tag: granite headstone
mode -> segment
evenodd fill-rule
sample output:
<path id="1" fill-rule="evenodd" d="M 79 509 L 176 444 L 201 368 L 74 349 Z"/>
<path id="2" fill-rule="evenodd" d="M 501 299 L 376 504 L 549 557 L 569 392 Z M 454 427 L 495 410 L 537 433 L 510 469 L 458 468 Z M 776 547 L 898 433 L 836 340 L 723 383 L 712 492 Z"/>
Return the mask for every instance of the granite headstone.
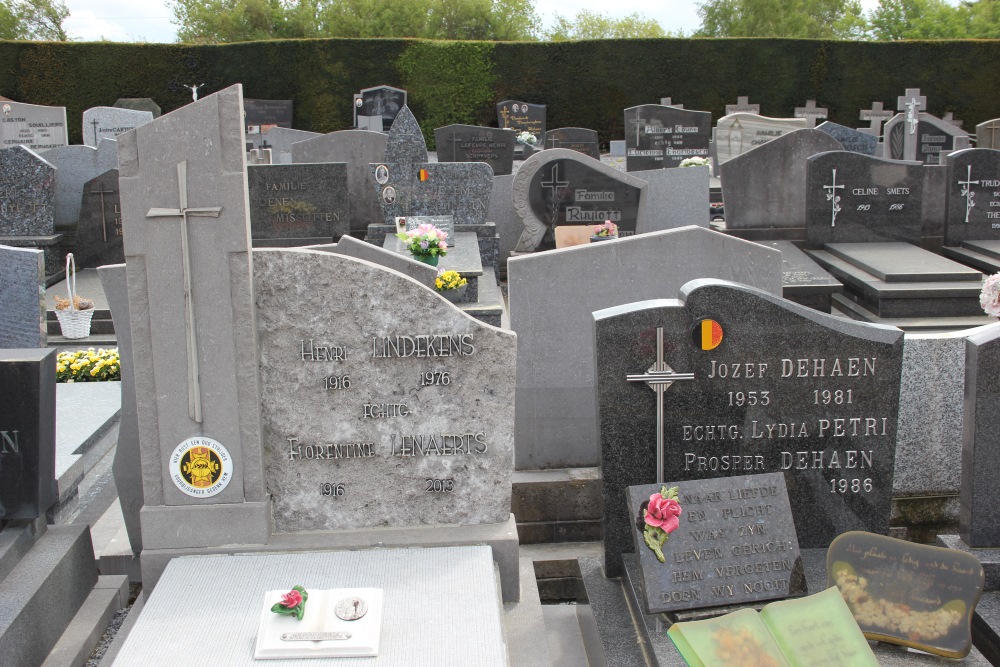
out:
<path id="1" fill-rule="evenodd" d="M 105 139 L 100 142 L 96 149 L 90 146 L 72 145 L 55 148 L 45 152 L 45 160 L 56 167 L 55 178 L 55 229 L 61 232 L 70 232 L 76 228 L 79 218 L 82 192 L 86 182 L 112 169 L 117 169 L 117 141 Z"/>
<path id="2" fill-rule="evenodd" d="M 806 120 L 808 128 L 815 128 L 817 120 L 822 119 L 824 120 L 828 118 L 828 109 L 823 107 L 817 107 L 815 100 L 807 100 L 806 104 L 802 107 L 796 107 L 792 115 L 796 118 L 802 118 Z"/>
<path id="3" fill-rule="evenodd" d="M 511 100 L 505 100 L 496 105 L 498 124 L 499 128 L 515 130 L 515 134 L 526 131 L 532 134 L 536 139 L 538 144 L 542 144 L 546 130 L 546 105 L 535 104 Z"/>
<path id="4" fill-rule="evenodd" d="M 635 234 L 637 222 L 645 217 L 645 182 L 577 152 L 566 149 L 551 149 L 536 154 L 524 161 L 517 171 L 512 188 L 513 206 L 526 226 L 514 250 L 521 253 L 555 248 L 554 229 L 562 225 L 598 225 L 609 219 L 618 225 L 620 237 Z"/>
<path id="5" fill-rule="evenodd" d="M 841 144 L 844 150 L 870 155 L 874 155 L 878 141 L 877 137 L 870 134 L 828 121 L 816 126 L 817 130 L 827 133 Z"/>
<path id="6" fill-rule="evenodd" d="M 967 240 L 1000 240 L 1000 150 L 977 148 L 958 151 L 946 157 L 948 171 L 947 180 L 947 211 L 945 233 L 945 245 L 956 246 Z"/>
<path id="7" fill-rule="evenodd" d="M 66 108 L 35 105 L 7 101 L 0 103 L 0 148 L 8 148 L 18 144 L 39 152 L 68 144 Z"/>
<path id="8" fill-rule="evenodd" d="M 580 152 L 597 160 L 601 158 L 598 133 L 594 130 L 575 127 L 565 127 L 546 131 L 542 145 L 543 149 L 563 148 Z"/>
<path id="9" fill-rule="evenodd" d="M 747 113 L 756 115 L 760 115 L 760 105 L 749 103 L 749 96 L 738 96 L 736 104 L 727 104 L 725 107 L 725 114 L 728 115 L 736 113 Z"/>
<path id="10" fill-rule="evenodd" d="M 881 136 L 883 123 L 894 116 L 894 111 L 883 109 L 884 105 L 882 101 L 873 101 L 871 109 L 860 111 L 859 119 L 869 121 L 871 125 L 867 128 L 859 128 L 859 131 L 869 134 L 877 138 Z"/>
<path id="11" fill-rule="evenodd" d="M 1000 119 L 992 119 L 976 125 L 977 148 L 994 149 L 1000 149 Z"/>
<path id="12" fill-rule="evenodd" d="M 711 134 L 711 113 L 679 109 L 675 107 L 656 105 L 642 105 L 625 109 L 626 169 L 632 171 L 677 167 L 683 160 L 692 157 L 708 157 Z"/>
<path id="13" fill-rule="evenodd" d="M 249 193 L 251 235 L 256 245 L 298 245 L 333 242 L 350 231 L 348 196 L 347 167 L 346 163 L 325 163 L 317 164 L 257 165 L 246 168 Z"/>
<path id="14" fill-rule="evenodd" d="M 56 168 L 31 149 L 19 145 L 0 151 L 0 236 L 41 236 L 53 234 L 55 229 Z"/>
<path id="15" fill-rule="evenodd" d="M 58 496 L 55 474 L 56 368 L 57 350 L 48 349 L 0 349 L 0 521 L 38 518 L 56 503 Z"/>
<path id="16" fill-rule="evenodd" d="M 806 119 L 790 118 L 772 118 L 745 113 L 734 113 L 719 119 L 716 125 L 714 140 L 719 165 L 723 165 L 730 160 L 786 134 L 806 127 Z"/>
<path id="17" fill-rule="evenodd" d="M 244 119 L 248 134 L 261 134 L 274 127 L 291 128 L 293 121 L 293 100 L 279 100 L 243 99 Z"/>
<path id="18" fill-rule="evenodd" d="M 618 499 L 627 486 L 658 481 L 681 482 L 759 473 L 785 473 L 800 548 L 826 546 L 844 530 L 889 531 L 903 339 L 903 332 L 892 327 L 865 325 L 824 314 L 747 286 L 703 278 L 684 285 L 679 298 L 634 303 L 594 313 L 599 426 L 603 480 L 605 561 L 608 577 L 620 572 L 620 545 L 630 539 L 631 519 Z"/>
<path id="19" fill-rule="evenodd" d="M 153 118 L 158 118 L 162 112 L 160 106 L 151 98 L 119 98 L 113 106 L 117 108 L 129 109 L 141 111 L 148 111 L 153 114 Z"/>
<path id="20" fill-rule="evenodd" d="M 84 184 L 74 254 L 78 268 L 95 268 L 102 265 L 124 263 L 124 252 L 120 200 L 118 188 L 118 169 L 112 169 Z"/>
<path id="21" fill-rule="evenodd" d="M 898 114 L 886 123 L 884 129 L 885 157 L 900 160 L 916 160 L 929 165 L 942 164 L 940 153 L 946 151 L 961 150 L 969 147 L 969 135 L 959 128 L 927 113 L 918 113 L 915 123 L 910 121 L 906 114 Z"/>
<path id="22" fill-rule="evenodd" d="M 1000 476 L 996 475 L 995 463 L 1000 452 L 1000 429 L 996 426 L 1000 413 L 1000 325 L 980 329 L 966 339 L 964 422 L 962 446 L 962 481 L 960 493 L 960 536 L 968 547 L 997 547 L 1000 543 L 1000 506 L 994 501 L 1000 493 Z"/>
<path id="23" fill-rule="evenodd" d="M 511 174 L 516 140 L 513 132 L 501 129 L 467 125 L 454 124 L 435 129 L 435 142 L 437 149 L 438 162 L 483 162 L 491 166 L 495 176 Z"/>
<path id="24" fill-rule="evenodd" d="M 407 91 L 389 86 L 384 85 L 365 89 L 354 95 L 354 114 L 355 126 L 360 129 L 388 133 L 397 115 L 407 104 Z"/>
<path id="25" fill-rule="evenodd" d="M 0 348 L 13 349 L 46 347 L 47 341 L 46 332 L 45 267 L 43 250 L 12 247 L 0 245 L 0 312 L 3 316 L 0 320 Z"/>
<path id="26" fill-rule="evenodd" d="M 116 139 L 118 135 L 149 122 L 154 118 L 151 111 L 140 111 L 114 107 L 94 107 L 84 111 L 82 121 L 84 145 L 96 148 L 102 139 Z"/>
<path id="27" fill-rule="evenodd" d="M 291 164 L 293 159 L 291 146 L 295 143 L 323 136 L 317 133 L 277 126 L 255 135 L 248 135 L 248 142 L 259 150 L 271 150 L 271 164 Z"/>

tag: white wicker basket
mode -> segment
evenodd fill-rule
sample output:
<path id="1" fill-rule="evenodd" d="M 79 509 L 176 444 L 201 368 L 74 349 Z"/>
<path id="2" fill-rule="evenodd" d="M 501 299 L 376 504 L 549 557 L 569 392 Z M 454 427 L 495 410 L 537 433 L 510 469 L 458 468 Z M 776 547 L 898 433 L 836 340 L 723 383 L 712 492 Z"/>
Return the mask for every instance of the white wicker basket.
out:
<path id="1" fill-rule="evenodd" d="M 69 252 L 66 259 L 66 267 L 67 285 L 70 304 L 68 308 L 63 310 L 56 310 L 56 316 L 59 322 L 63 337 L 69 339 L 80 339 L 88 337 L 90 333 L 92 317 L 95 309 L 80 310 L 76 309 L 75 304 L 76 289 L 75 284 L 76 273 L 74 255 Z"/>

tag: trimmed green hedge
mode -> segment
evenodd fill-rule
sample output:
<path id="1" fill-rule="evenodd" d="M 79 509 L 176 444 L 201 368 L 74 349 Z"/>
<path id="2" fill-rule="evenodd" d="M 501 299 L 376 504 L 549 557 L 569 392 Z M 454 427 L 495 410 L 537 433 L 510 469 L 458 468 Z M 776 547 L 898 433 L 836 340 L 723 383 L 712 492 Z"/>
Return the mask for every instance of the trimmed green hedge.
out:
<path id="1" fill-rule="evenodd" d="M 295 128 L 323 132 L 351 127 L 353 92 L 384 83 L 408 90 L 410 103 L 432 147 L 434 128 L 451 123 L 496 125 L 495 103 L 508 98 L 548 105 L 548 128 L 576 126 L 597 129 L 603 142 L 623 137 L 623 108 L 670 97 L 687 108 L 711 111 L 717 120 L 740 94 L 761 105 L 763 115 L 787 117 L 809 98 L 830 109 L 831 120 L 853 127 L 862 126 L 857 114 L 877 99 L 891 109 L 907 87 L 919 87 L 929 100 L 929 112 L 939 116 L 950 110 L 972 131 L 976 123 L 1000 116 L 1000 90 L 992 63 L 1000 62 L 1000 40 L 926 41 L 884 43 L 762 39 L 662 39 L 573 42 L 444 42 L 391 39 L 324 39 L 257 42 L 208 46 L 167 44 L 0 42 L 0 93 L 17 101 L 67 107 L 71 142 L 81 143 L 81 112 L 93 106 L 112 105 L 118 97 L 151 97 L 167 112 L 190 102 L 190 93 L 182 84 L 206 83 L 202 96 L 240 81 L 248 98 L 294 99 Z"/>

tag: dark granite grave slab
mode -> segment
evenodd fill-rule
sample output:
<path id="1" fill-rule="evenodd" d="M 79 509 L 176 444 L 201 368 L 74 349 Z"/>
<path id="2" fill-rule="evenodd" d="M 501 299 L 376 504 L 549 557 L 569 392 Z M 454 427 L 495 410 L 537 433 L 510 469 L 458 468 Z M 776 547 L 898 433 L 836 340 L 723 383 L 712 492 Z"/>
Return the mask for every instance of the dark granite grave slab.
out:
<path id="1" fill-rule="evenodd" d="M 502 129 L 457 124 L 434 129 L 438 162 L 484 162 L 490 165 L 495 176 L 511 174 L 516 140 L 515 133 Z"/>
<path id="2" fill-rule="evenodd" d="M 973 620 L 973 640 L 976 647 L 993 665 L 1000 664 L 1000 593 L 992 592 L 983 595 L 978 604 Z"/>
<path id="3" fill-rule="evenodd" d="M 800 546 L 826 545 L 843 530 L 888 531 L 902 355 L 902 331 L 861 325 L 811 310 L 751 288 L 714 280 L 695 280 L 681 288 L 681 301 L 660 300 L 612 308 L 594 313 L 599 425 L 603 477 L 605 566 L 612 576 L 620 572 L 620 554 L 631 549 L 631 519 L 619 497 L 626 486 L 657 481 L 656 458 L 657 412 L 663 410 L 665 463 L 661 478 L 673 482 L 784 471 Z M 628 375 L 642 374 L 660 359 L 679 373 L 693 373 L 694 380 L 675 381 L 660 399 L 644 382 L 628 382 Z M 666 350 L 657 351 L 657 331 L 662 327 Z M 710 335 L 721 330 L 721 341 Z"/>
<path id="4" fill-rule="evenodd" d="M 1000 150 L 978 148 L 958 151 L 947 156 L 947 201 L 945 235 L 945 245 L 956 246 L 967 240 L 1000 240 Z"/>
<path id="5" fill-rule="evenodd" d="M 46 236 L 54 233 L 55 215 L 54 209 L 55 197 L 55 167 L 37 154 L 22 145 L 0 150 L 0 222 L 0 236 Z"/>
<path id="6" fill-rule="evenodd" d="M 831 312 L 831 295 L 843 291 L 843 285 L 790 241 L 760 241 L 759 243 L 779 250 L 782 254 L 782 263 L 783 297 L 796 303 L 827 313 Z"/>
<path id="7" fill-rule="evenodd" d="M 123 245 L 121 211 L 118 184 L 118 169 L 112 169 L 85 183 L 82 192 L 79 223 L 77 227 L 75 257 L 78 269 L 93 268 L 104 265 L 121 263 L 125 262 Z"/>
<path id="8" fill-rule="evenodd" d="M 348 189 L 348 169 L 346 163 L 323 163 L 317 164 L 254 165 L 247 166 L 251 234 L 254 240 L 305 239 L 312 243 L 331 242 L 350 232 L 350 212 Z"/>
<path id="9" fill-rule="evenodd" d="M 966 361 L 962 469 L 962 483 L 960 491 L 960 536 L 969 547 L 1000 547 L 1000 504 L 996 501 L 1000 493 L 1000 476 L 996 475 L 995 466 L 1000 457 L 1000 354 L 1000 326 L 996 325 L 973 332 L 966 340 Z"/>
<path id="10" fill-rule="evenodd" d="M 58 499 L 55 474 L 55 443 L 56 349 L 40 349 L 0 350 L 0 520 L 33 519 L 43 515 Z"/>
<path id="11" fill-rule="evenodd" d="M 908 243 L 894 242 L 896 243 L 836 243 L 826 244 L 824 248 L 829 253 L 846 261 L 870 273 L 883 281 L 892 283 L 912 282 L 969 281 L 978 283 L 982 280 L 979 272 L 918 248 Z"/>
<path id="12" fill-rule="evenodd" d="M 922 212 L 923 182 L 922 165 L 917 162 L 892 161 L 846 151 L 833 151 L 810 156 L 806 162 L 806 242 L 808 247 L 817 248 L 829 243 L 842 242 L 853 243 L 903 241 L 919 244 L 922 238 L 923 224 Z"/>
<path id="13" fill-rule="evenodd" d="M 594 130 L 575 127 L 565 127 L 546 131 L 542 145 L 543 149 L 562 148 L 576 151 L 598 160 L 601 159 L 598 133 Z"/>
<path id="14" fill-rule="evenodd" d="M 961 263 L 974 268 L 986 274 L 993 274 L 1000 271 L 1000 241 L 963 241 L 960 246 L 943 246 L 940 251 L 942 255 Z"/>
<path id="15" fill-rule="evenodd" d="M 818 125 L 815 129 L 827 133 L 841 144 L 844 150 L 874 156 L 879 137 L 828 121 L 827 121 Z"/>
<path id="16" fill-rule="evenodd" d="M 244 126 L 248 128 L 257 128 L 255 133 L 259 133 L 272 126 L 291 128 L 293 121 L 293 100 L 275 100 L 253 99 L 244 98 L 243 102 L 244 114 Z"/>
<path id="17" fill-rule="evenodd" d="M 690 157 L 708 157 L 712 128 L 712 118 L 709 112 L 686 110 L 674 107 L 649 104 L 624 109 L 626 149 L 626 170 L 631 171 L 678 167 L 681 161 Z"/>
<path id="18" fill-rule="evenodd" d="M 388 133 L 397 115 L 407 104 L 407 91 L 389 86 L 383 85 L 361 90 L 354 98 L 355 102 L 354 109 L 355 126 L 360 127 L 358 120 L 362 116 L 370 118 L 381 117 L 382 121 L 381 128 L 366 128 Z"/>
<path id="19" fill-rule="evenodd" d="M 536 138 L 538 145 L 542 144 L 546 131 L 546 105 L 534 104 L 512 100 L 505 100 L 496 105 L 498 124 L 500 128 L 513 129 L 516 134 L 522 131 L 530 132 Z"/>
<path id="20" fill-rule="evenodd" d="M 990 319 L 982 315 L 944 316 L 931 314 L 896 317 L 880 316 L 866 304 L 857 299 L 856 295 L 846 293 L 832 295 L 832 305 L 836 313 L 858 321 L 896 327 L 910 333 L 944 333 L 965 330 L 990 323 Z M 953 510 L 957 513 L 957 504 Z"/>
<path id="21" fill-rule="evenodd" d="M 654 552 L 644 542 L 644 511 L 654 493 L 660 497 L 661 487 L 674 487 L 673 483 L 632 486 L 627 489 L 628 506 L 633 520 L 632 533 L 648 610 L 652 613 L 696 609 L 784 598 L 804 593 L 805 581 L 783 473 L 770 473 L 678 483 L 677 503 L 680 509 L 678 524 L 660 548 L 666 562 L 660 562 Z"/>

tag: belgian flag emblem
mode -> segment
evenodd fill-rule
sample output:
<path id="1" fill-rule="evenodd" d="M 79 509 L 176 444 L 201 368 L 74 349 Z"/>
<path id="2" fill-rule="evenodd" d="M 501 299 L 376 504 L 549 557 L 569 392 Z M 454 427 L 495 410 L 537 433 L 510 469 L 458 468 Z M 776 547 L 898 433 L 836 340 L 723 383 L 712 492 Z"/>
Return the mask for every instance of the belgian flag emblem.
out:
<path id="1" fill-rule="evenodd" d="M 723 339 L 723 330 L 721 326 L 717 321 L 710 319 L 702 319 L 696 324 L 692 333 L 693 343 L 700 349 L 704 351 L 712 350 L 718 347 L 721 343 Z"/>
<path id="2" fill-rule="evenodd" d="M 428 180 L 429 176 L 429 174 L 428 170 L 424 169 L 420 169 L 418 172 L 418 177 L 421 182 Z"/>

